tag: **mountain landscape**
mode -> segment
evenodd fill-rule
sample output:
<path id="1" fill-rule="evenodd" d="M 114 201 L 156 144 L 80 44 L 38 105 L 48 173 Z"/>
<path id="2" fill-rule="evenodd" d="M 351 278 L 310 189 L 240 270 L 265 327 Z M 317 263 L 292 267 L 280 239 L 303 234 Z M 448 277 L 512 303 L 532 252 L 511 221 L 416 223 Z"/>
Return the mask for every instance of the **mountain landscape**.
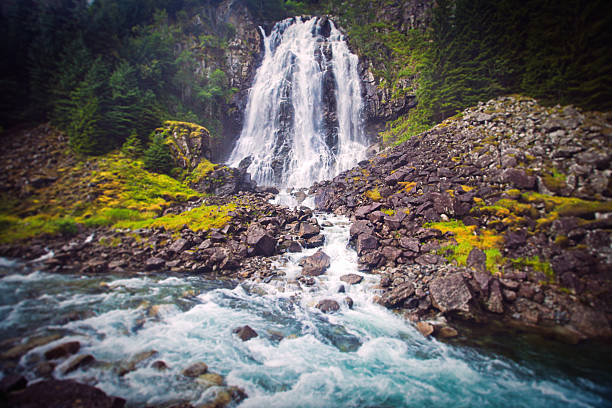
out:
<path id="1" fill-rule="evenodd" d="M 225 407 L 294 406 L 606 406 L 612 403 L 609 346 L 612 335 L 612 147 L 612 99 L 611 6 L 603 1 L 566 1 L 360 0 L 356 1 L 210 0 L 9 0 L 0 5 L 1 55 L 0 144 L 0 405 L 16 407 L 71 406 Z"/>

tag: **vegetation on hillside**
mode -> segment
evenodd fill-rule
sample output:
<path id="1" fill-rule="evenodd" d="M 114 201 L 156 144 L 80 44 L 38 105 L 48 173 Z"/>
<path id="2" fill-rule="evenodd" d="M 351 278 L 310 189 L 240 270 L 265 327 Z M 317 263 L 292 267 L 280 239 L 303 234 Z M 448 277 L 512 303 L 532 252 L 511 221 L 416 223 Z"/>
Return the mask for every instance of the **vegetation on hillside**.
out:
<path id="1" fill-rule="evenodd" d="M 503 0 L 494 2 L 483 0 L 438 0 L 433 7 L 430 26 L 426 30 L 416 29 L 401 32 L 396 21 L 380 21 L 378 12 L 390 4 L 385 0 L 327 0 L 327 11 L 339 15 L 354 47 L 374 64 L 374 74 L 382 79 L 381 85 L 392 89 L 394 98 L 401 97 L 403 92 L 415 92 L 419 106 L 405 117 L 389 125 L 389 131 L 383 135 L 386 139 L 400 141 L 420 132 L 429 126 L 457 113 L 467 107 L 503 94 L 519 93 L 535 97 L 547 104 L 573 104 L 587 109 L 605 111 L 612 109 L 612 54 L 609 47 L 612 42 L 612 31 L 605 29 L 612 24 L 612 12 L 609 2 L 602 0 L 589 1 L 567 0 L 552 2 L 533 0 Z M 406 80 L 415 83 L 414 89 L 405 89 L 402 85 Z"/>

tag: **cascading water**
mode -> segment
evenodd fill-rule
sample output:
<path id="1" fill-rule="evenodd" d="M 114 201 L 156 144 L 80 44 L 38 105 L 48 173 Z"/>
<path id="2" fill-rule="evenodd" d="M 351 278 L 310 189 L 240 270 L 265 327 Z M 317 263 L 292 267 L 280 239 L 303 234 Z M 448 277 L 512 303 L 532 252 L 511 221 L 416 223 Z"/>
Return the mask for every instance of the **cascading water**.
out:
<path id="1" fill-rule="evenodd" d="M 296 17 L 277 23 L 268 36 L 264 35 L 265 52 L 262 64 L 258 70 L 249 96 L 243 129 L 229 160 L 230 165 L 237 166 L 242 159 L 250 156 L 252 161 L 248 170 L 257 184 L 290 187 L 308 187 L 314 182 L 334 175 L 353 166 L 365 157 L 367 143 L 363 130 L 361 115 L 362 107 L 360 80 L 357 69 L 358 57 L 350 52 L 342 34 L 329 19 Z"/>

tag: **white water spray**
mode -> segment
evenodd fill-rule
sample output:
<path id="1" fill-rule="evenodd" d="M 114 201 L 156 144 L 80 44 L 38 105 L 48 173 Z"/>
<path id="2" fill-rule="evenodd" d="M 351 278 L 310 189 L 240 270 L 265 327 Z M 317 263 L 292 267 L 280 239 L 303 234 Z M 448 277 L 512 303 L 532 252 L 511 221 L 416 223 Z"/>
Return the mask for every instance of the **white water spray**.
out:
<path id="1" fill-rule="evenodd" d="M 291 187 L 307 187 L 316 181 L 332 177 L 336 174 L 353 166 L 365 157 L 367 142 L 363 132 L 361 87 L 357 67 L 359 58 L 350 52 L 341 32 L 329 21 L 329 33 L 325 33 L 325 25 L 320 18 L 305 19 L 298 17 L 278 22 L 268 36 L 264 35 L 265 54 L 249 95 L 243 130 L 229 160 L 229 165 L 236 166 L 246 157 L 251 156 L 253 160 L 248 170 L 258 184 Z"/>

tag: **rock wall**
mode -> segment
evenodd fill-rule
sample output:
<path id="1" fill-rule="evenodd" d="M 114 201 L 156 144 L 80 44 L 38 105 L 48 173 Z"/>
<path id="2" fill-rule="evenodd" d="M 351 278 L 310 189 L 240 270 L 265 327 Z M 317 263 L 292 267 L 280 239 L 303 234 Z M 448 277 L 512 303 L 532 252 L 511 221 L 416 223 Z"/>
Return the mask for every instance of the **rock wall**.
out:
<path id="1" fill-rule="evenodd" d="M 366 58 L 362 58 L 360 70 L 363 84 L 363 94 L 365 105 L 365 115 L 369 134 L 374 134 L 382 130 L 385 122 L 396 119 L 416 106 L 415 84 L 413 78 L 402 79 L 397 84 L 401 90 L 399 97 L 393 97 L 392 89 L 385 85 L 381 78 L 375 75 L 376 67 Z M 401 33 L 405 33 L 413 29 L 426 29 L 430 22 L 430 12 L 435 3 L 430 0 L 408 0 L 399 2 L 385 2 L 378 7 L 376 14 L 376 21 L 388 23 Z"/>

